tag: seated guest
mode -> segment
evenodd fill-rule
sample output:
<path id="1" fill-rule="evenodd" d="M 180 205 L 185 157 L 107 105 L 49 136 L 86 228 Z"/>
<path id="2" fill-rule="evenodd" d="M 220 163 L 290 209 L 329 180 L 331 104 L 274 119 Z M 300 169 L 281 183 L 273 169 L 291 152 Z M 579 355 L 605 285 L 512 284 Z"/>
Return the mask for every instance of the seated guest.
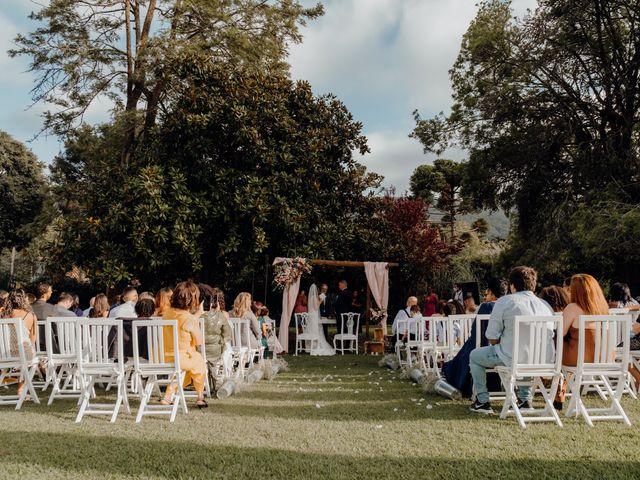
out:
<path id="1" fill-rule="evenodd" d="M 587 274 L 576 274 L 571 277 L 570 290 L 571 303 L 563 310 L 563 340 L 562 365 L 576 367 L 578 359 L 579 329 L 579 316 L 584 315 L 608 315 L 609 307 L 600 286 L 595 278 Z M 595 350 L 595 324 L 589 321 L 585 326 L 585 362 L 593 361 Z M 561 410 L 565 399 L 567 382 L 565 380 L 557 392 L 554 404 L 556 409 Z"/>
<path id="2" fill-rule="evenodd" d="M 571 300 L 570 297 L 571 287 L 570 289 L 571 282 L 571 278 L 573 277 L 566 277 L 563 282 L 563 287 L 562 287 L 570 301 Z"/>
<path id="3" fill-rule="evenodd" d="M 200 304 L 199 297 L 199 289 L 195 283 L 189 281 L 178 284 L 171 298 L 170 307 L 164 312 L 163 319 L 168 320 L 178 320 L 178 345 L 174 348 L 178 352 L 181 369 L 186 372 L 183 387 L 187 386 L 193 382 L 197 395 L 196 405 L 200 408 L 208 407 L 204 397 L 205 377 L 206 368 L 203 358 L 195 347 L 202 344 L 202 339 L 198 317 L 193 314 L 199 311 Z M 170 328 L 164 328 L 164 335 L 165 354 L 171 362 L 174 349 L 173 338 Z M 162 403 L 167 404 L 171 403 L 171 398 L 177 387 L 174 383 L 167 387 Z"/>
<path id="4" fill-rule="evenodd" d="M 294 314 L 297 313 L 306 313 L 308 310 L 308 300 L 304 291 L 300 291 L 300 292 L 297 297 L 296 300 L 294 307 Z"/>
<path id="5" fill-rule="evenodd" d="M 104 294 L 97 294 L 93 299 L 93 306 L 89 311 L 87 315 L 88 318 L 107 318 L 109 313 L 109 304 L 107 296 Z"/>
<path id="6" fill-rule="evenodd" d="M 52 317 L 77 317 L 77 315 L 72 311 L 70 309 L 75 301 L 73 296 L 68 293 L 64 292 L 59 295 L 58 302 L 54 307 Z"/>
<path id="7" fill-rule="evenodd" d="M 465 297 L 464 304 L 465 313 L 468 314 L 475 314 L 478 308 L 479 307 L 475 304 L 475 300 L 472 293 L 467 293 Z"/>
<path id="8" fill-rule="evenodd" d="M 249 347 L 254 350 L 260 349 L 262 334 L 258 320 L 252 310 L 252 295 L 246 292 L 242 292 L 236 297 L 230 317 L 249 320 L 249 339 L 250 343 Z M 242 339 L 246 338 L 246 326 L 243 324 Z"/>
<path id="9" fill-rule="evenodd" d="M 37 317 L 32 311 L 27 299 L 26 292 L 22 289 L 15 289 L 9 292 L 0 311 L 0 318 L 17 318 L 23 320 L 23 330 L 20 335 L 28 359 L 34 357 L 35 353 L 35 346 L 37 327 Z M 11 354 L 18 356 L 18 347 L 16 342 L 16 345 L 11 345 Z M 22 393 L 24 386 L 24 381 L 18 382 L 18 396 Z"/>
<path id="10" fill-rule="evenodd" d="M 609 293 L 608 304 L 610 308 L 626 308 L 631 311 L 640 310 L 640 305 L 631 295 L 629 287 L 626 283 L 617 282 L 611 285 Z"/>
<path id="11" fill-rule="evenodd" d="M 407 300 L 406 304 L 406 308 L 399 311 L 398 312 L 395 317 L 392 326 L 392 336 L 397 334 L 401 336 L 400 340 L 402 341 L 406 340 L 407 333 L 406 328 L 404 323 L 400 324 L 399 325 L 398 321 L 412 318 L 411 312 L 411 308 L 418 305 L 418 299 L 414 296 L 410 296 Z M 409 333 L 415 334 L 417 332 L 413 330 Z"/>
<path id="12" fill-rule="evenodd" d="M 561 313 L 569 303 L 569 296 L 563 288 L 556 286 L 550 286 L 542 289 L 540 293 L 540 298 L 548 303 L 554 313 Z"/>
<path id="13" fill-rule="evenodd" d="M 229 348 L 232 338 L 232 330 L 228 320 L 228 314 L 220 308 L 219 298 L 223 295 L 221 290 L 201 283 L 199 287 L 203 313 L 201 317 L 204 321 L 204 327 L 205 331 L 204 342 L 207 360 L 212 365 L 218 363 L 221 359 L 226 349 Z"/>
<path id="14" fill-rule="evenodd" d="M 145 297 L 138 300 L 135 305 L 135 317 L 139 319 L 150 319 L 154 314 L 156 310 L 156 305 L 153 297 Z"/>
<path id="15" fill-rule="evenodd" d="M 162 317 L 166 309 L 170 308 L 170 302 L 173 292 L 171 288 L 166 287 L 159 290 L 155 297 L 156 309 L 154 316 Z"/>
<path id="16" fill-rule="evenodd" d="M 521 266 L 512 270 L 509 276 L 509 283 L 512 294 L 504 296 L 495 302 L 485 335 L 491 345 L 474 349 L 470 355 L 470 369 L 476 393 L 476 400 L 470 408 L 472 412 L 491 414 L 493 411 L 489 402 L 490 398 L 487 386 L 486 369 L 502 365 L 510 366 L 512 362 L 512 356 L 515 325 L 515 317 L 523 315 L 536 316 L 552 315 L 552 311 L 547 303 L 538 298 L 533 292 L 536 286 L 537 274 L 533 268 Z M 517 391 L 518 405 L 520 409 L 531 409 L 532 392 L 530 387 L 520 386 Z M 528 355 L 529 339 L 526 330 L 521 335 L 519 342 L 520 353 L 523 359 Z M 553 351 L 553 330 L 549 329 L 548 333 L 549 351 Z"/>
<path id="17" fill-rule="evenodd" d="M 469 366 L 469 357 L 471 353 L 476 347 L 476 335 L 478 335 L 476 328 L 477 323 L 474 322 L 468 339 L 453 359 L 444 363 L 442 370 L 444 377 L 448 383 L 458 389 L 465 398 L 471 398 L 473 384 Z M 491 314 L 496 301 L 500 298 L 507 294 L 507 283 L 504 279 L 496 278 L 491 278 L 488 283 L 483 302 L 478 309 L 477 315 L 486 315 Z M 493 391 L 499 390 L 501 385 L 500 380 L 497 374 L 493 373 L 487 377 L 488 388 Z M 485 333 L 488 326 L 488 322 L 481 322 L 481 330 L 479 333 L 481 340 L 481 346 L 485 346 L 489 343 L 485 337 Z"/>
<path id="18" fill-rule="evenodd" d="M 135 309 L 135 305 L 138 299 L 138 295 L 137 290 L 133 287 L 127 287 L 123 290 L 122 297 L 122 303 L 111 310 L 109 314 L 109 318 L 136 318 Z"/>
<path id="19" fill-rule="evenodd" d="M 45 321 L 49 317 L 53 316 L 54 305 L 48 302 L 52 295 L 53 291 L 51 285 L 43 282 L 37 285 L 36 290 L 36 301 L 31 306 L 34 313 L 39 321 Z"/>
<path id="20" fill-rule="evenodd" d="M 94 306 L 96 297 L 92 297 L 90 300 L 89 305 L 89 307 L 83 311 L 83 317 L 89 317 L 89 314 L 91 310 Z M 107 300 L 107 305 L 108 303 L 108 298 Z"/>
<path id="21" fill-rule="evenodd" d="M 281 354 L 284 350 L 277 337 L 273 328 L 274 322 L 269 316 L 269 312 L 268 308 L 264 307 L 261 310 L 259 319 L 260 323 L 263 333 L 263 345 L 265 345 L 265 341 L 269 350 L 275 354 Z"/>
<path id="22" fill-rule="evenodd" d="M 36 301 L 36 297 L 32 292 L 31 294 L 30 292 L 26 294 L 27 300 L 29 304 L 30 305 L 31 305 Z"/>
<path id="23" fill-rule="evenodd" d="M 75 293 L 70 293 L 74 300 L 72 305 L 69 309 L 78 317 L 83 317 L 83 311 L 80 307 L 80 300 L 79 296 Z"/>

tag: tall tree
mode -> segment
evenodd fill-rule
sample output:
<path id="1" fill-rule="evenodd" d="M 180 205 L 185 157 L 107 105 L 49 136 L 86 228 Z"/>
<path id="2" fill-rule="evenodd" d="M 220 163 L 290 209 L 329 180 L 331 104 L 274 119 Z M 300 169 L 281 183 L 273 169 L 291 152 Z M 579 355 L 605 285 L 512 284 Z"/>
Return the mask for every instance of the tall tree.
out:
<path id="1" fill-rule="evenodd" d="M 32 58 L 30 70 L 36 73 L 37 81 L 32 91 L 34 101 L 50 103 L 54 108 L 45 114 L 44 128 L 59 133 L 65 133 L 82 121 L 87 110 L 101 97 L 105 97 L 127 113 L 122 159 L 128 162 L 137 134 L 146 135 L 155 124 L 158 114 L 166 105 L 181 79 L 173 74 L 175 65 L 183 61 L 186 55 L 197 52 L 203 61 L 227 61 L 232 58 L 237 67 L 252 70 L 284 71 L 287 67 L 284 62 L 288 44 L 302 40 L 298 27 L 322 14 L 322 7 L 305 8 L 295 0 L 52 0 L 30 17 L 43 24 L 33 32 L 16 38 L 17 48 L 9 51 L 10 55 L 26 55 Z"/>
<path id="2" fill-rule="evenodd" d="M 416 168 L 410 179 L 410 187 L 413 195 L 429 203 L 435 202 L 435 206 L 444 212 L 441 222 L 449 226 L 450 242 L 454 243 L 456 239 L 455 228 L 458 216 L 470 212 L 471 208 L 470 201 L 463 195 L 462 186 L 467 164 L 444 159 L 436 159 L 433 165 L 422 165 Z"/>
<path id="3" fill-rule="evenodd" d="M 415 133 L 428 151 L 441 151 L 454 143 L 470 150 L 469 168 L 475 175 L 466 177 L 468 191 L 472 192 L 477 206 L 517 211 L 515 245 L 524 246 L 520 253 L 546 270 L 550 264 L 562 268 L 557 258 L 569 258 L 576 245 L 569 242 L 566 219 L 576 213 L 582 202 L 590 203 L 606 197 L 632 205 L 640 202 L 640 158 L 638 154 L 638 131 L 640 96 L 640 3 L 621 0 L 540 0 L 536 10 L 518 20 L 512 16 L 509 1 L 489 0 L 481 3 L 478 13 L 464 37 L 458 58 L 450 73 L 453 84 L 454 102 L 450 116 L 422 119 L 417 112 Z"/>
<path id="4" fill-rule="evenodd" d="M 48 185 L 43 172 L 43 164 L 39 162 L 32 152 L 5 132 L 0 131 L 0 206 L 0 249 L 7 247 L 22 247 L 28 244 L 35 232 L 29 228 L 41 211 L 46 198 Z"/>
<path id="5" fill-rule="evenodd" d="M 114 154 L 121 124 L 81 130 L 68 145 L 65 154 L 56 160 L 54 169 L 57 194 L 65 200 L 64 221 L 55 251 L 60 271 L 67 271 L 75 263 L 104 284 L 112 284 L 136 276 L 148 284 L 194 276 L 230 285 L 237 284 L 268 255 L 324 255 L 337 257 L 348 254 L 366 205 L 368 191 L 379 184 L 379 176 L 367 172 L 354 158 L 353 151 L 368 152 L 361 124 L 355 122 L 345 106 L 331 95 L 315 97 L 308 82 L 294 83 L 284 75 L 240 72 L 228 65 L 203 64 L 197 61 L 182 64 L 175 74 L 185 80 L 176 91 L 168 113 L 162 116 L 148 143 L 139 146 L 135 162 L 125 169 L 118 169 Z M 83 195 L 90 188 L 92 195 Z"/>

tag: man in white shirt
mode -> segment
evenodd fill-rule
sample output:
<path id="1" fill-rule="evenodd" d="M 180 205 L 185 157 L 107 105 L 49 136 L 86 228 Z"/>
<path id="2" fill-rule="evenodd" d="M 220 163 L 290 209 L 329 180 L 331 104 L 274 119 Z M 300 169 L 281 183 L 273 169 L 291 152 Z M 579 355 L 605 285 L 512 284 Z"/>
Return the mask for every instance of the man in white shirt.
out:
<path id="1" fill-rule="evenodd" d="M 523 315 L 534 316 L 553 315 L 553 311 L 546 302 L 537 297 L 534 293 L 537 281 L 537 274 L 535 270 L 529 267 L 521 266 L 512 270 L 509 276 L 509 282 L 511 293 L 498 299 L 493 308 L 485 336 L 491 345 L 473 350 L 470 355 L 470 369 L 477 398 L 469 410 L 479 413 L 489 414 L 494 413 L 489 402 L 490 398 L 486 383 L 486 369 L 504 365 L 509 367 L 512 363 L 512 357 L 515 326 L 515 317 Z M 519 409 L 531 409 L 532 393 L 530 387 L 519 387 L 517 394 L 519 401 Z M 519 342 L 522 357 L 526 358 L 528 351 L 529 340 L 527 335 L 523 333 Z M 553 346 L 553 331 L 550 327 L 547 341 Z M 553 348 L 547 350 L 552 352 Z"/>
<path id="2" fill-rule="evenodd" d="M 112 309 L 109 313 L 109 318 L 137 318 L 137 315 L 135 311 L 135 305 L 138 299 L 138 294 L 136 289 L 132 287 L 128 287 L 124 289 L 122 296 L 122 304 Z"/>
<path id="3" fill-rule="evenodd" d="M 411 318 L 411 307 L 412 307 L 418 304 L 418 300 L 416 296 L 412 296 L 407 299 L 406 308 L 399 311 L 394 319 L 392 326 L 392 335 L 396 335 L 396 332 L 402 336 L 402 337 L 406 336 L 406 325 L 404 322 L 398 325 L 398 320 L 403 320 Z M 412 334 L 416 334 L 415 325 L 411 330 Z"/>

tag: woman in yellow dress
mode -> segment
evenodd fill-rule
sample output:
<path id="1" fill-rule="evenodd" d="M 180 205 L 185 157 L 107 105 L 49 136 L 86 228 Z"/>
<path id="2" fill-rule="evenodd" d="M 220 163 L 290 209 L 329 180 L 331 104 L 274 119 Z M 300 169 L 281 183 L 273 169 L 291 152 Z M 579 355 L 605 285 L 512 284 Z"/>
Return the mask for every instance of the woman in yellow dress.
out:
<path id="1" fill-rule="evenodd" d="M 188 281 L 177 285 L 171 297 L 170 307 L 163 312 L 163 320 L 178 320 L 178 349 L 180 367 L 185 373 L 184 388 L 193 382 L 196 391 L 198 395 L 196 404 L 200 408 L 208 407 L 204 397 L 205 379 L 206 368 L 204 360 L 196 347 L 202 343 L 202 336 L 200 330 L 198 317 L 200 313 L 199 289 L 195 283 Z M 170 361 L 173 357 L 169 355 L 173 350 L 173 337 L 169 328 L 164 328 L 164 336 L 165 354 Z M 169 404 L 177 386 L 172 384 L 168 386 L 162 403 Z"/>

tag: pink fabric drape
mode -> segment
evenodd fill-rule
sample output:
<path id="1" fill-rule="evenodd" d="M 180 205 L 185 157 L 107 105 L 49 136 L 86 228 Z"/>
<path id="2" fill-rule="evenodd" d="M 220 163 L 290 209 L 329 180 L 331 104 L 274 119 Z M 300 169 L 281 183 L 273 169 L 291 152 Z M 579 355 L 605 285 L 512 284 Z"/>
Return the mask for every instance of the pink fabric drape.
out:
<path id="1" fill-rule="evenodd" d="M 294 284 L 286 286 L 283 291 L 282 304 L 282 312 L 280 321 L 278 338 L 284 351 L 288 351 L 289 342 L 288 338 L 290 321 L 293 311 L 300 286 L 300 276 Z M 286 259 L 279 257 L 274 260 L 273 265 L 280 263 Z"/>
<path id="2" fill-rule="evenodd" d="M 379 308 L 387 310 L 389 295 L 389 272 L 387 267 L 388 263 L 384 262 L 364 262 L 364 266 L 366 278 L 375 301 Z M 386 336 L 386 322 L 387 318 L 386 315 L 381 324 Z"/>

